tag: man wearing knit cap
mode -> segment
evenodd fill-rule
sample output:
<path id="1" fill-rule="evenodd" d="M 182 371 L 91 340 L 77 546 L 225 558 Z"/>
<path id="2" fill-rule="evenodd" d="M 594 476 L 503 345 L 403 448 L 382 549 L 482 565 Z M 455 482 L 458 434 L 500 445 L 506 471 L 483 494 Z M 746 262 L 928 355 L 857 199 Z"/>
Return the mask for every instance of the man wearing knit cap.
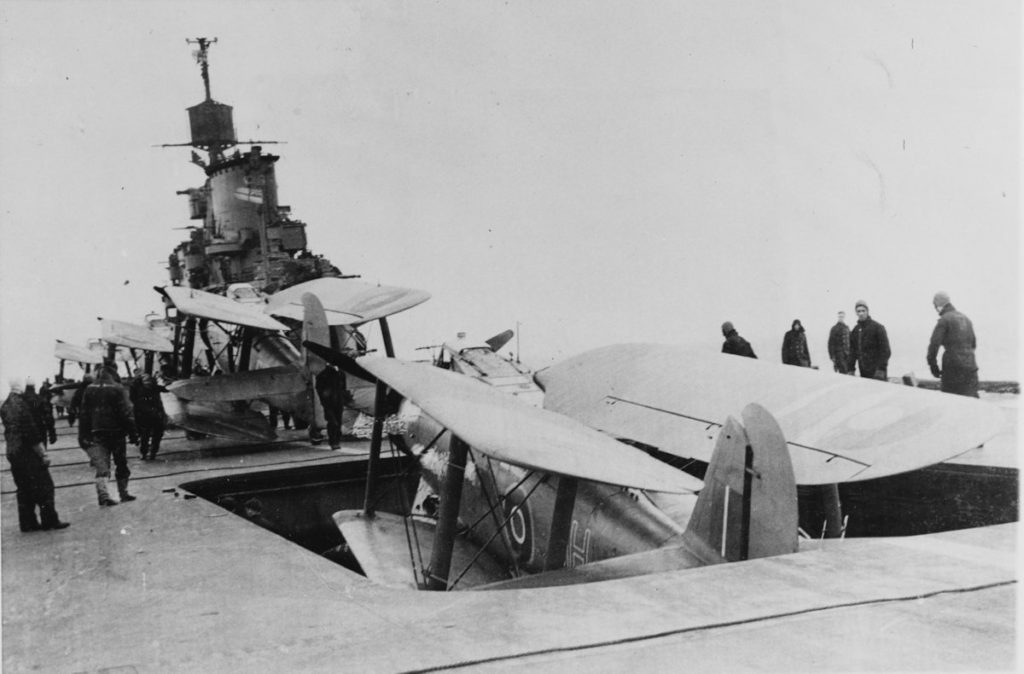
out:
<path id="1" fill-rule="evenodd" d="M 976 340 L 971 321 L 953 306 L 947 293 L 940 291 L 933 296 L 933 306 L 939 314 L 938 322 L 933 330 L 926 357 L 932 375 L 941 380 L 941 390 L 945 392 L 978 398 L 978 369 L 975 358 Z M 942 368 L 938 367 L 938 351 L 941 346 L 944 350 L 942 357 Z"/>
<path id="2" fill-rule="evenodd" d="M 887 368 L 891 352 L 886 330 L 884 326 L 871 318 L 868 305 L 864 300 L 859 300 L 854 304 L 857 316 L 857 324 L 850 333 L 850 341 L 852 364 L 857 366 L 861 377 L 877 379 L 887 381 Z"/>
<path id="3" fill-rule="evenodd" d="M 63 529 L 69 526 L 67 522 L 61 522 L 55 509 L 54 494 L 54 485 L 48 469 L 49 461 L 44 446 L 45 430 L 34 414 L 30 404 L 24 397 L 24 383 L 20 380 L 11 380 L 9 396 L 0 407 L 0 418 L 4 426 L 6 453 L 16 487 L 19 525 L 22 532 Z M 35 514 L 39 507 L 39 520 Z"/>

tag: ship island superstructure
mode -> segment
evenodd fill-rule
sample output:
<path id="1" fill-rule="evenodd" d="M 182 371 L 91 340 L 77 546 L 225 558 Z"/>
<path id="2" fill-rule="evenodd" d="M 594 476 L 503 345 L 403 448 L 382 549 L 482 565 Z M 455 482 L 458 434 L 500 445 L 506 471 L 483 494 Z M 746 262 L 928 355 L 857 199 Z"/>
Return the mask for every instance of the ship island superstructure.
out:
<path id="1" fill-rule="evenodd" d="M 189 199 L 190 220 L 202 223 L 191 228 L 190 238 L 177 245 L 167 260 L 171 284 L 223 293 L 232 284 L 247 283 L 257 290 L 268 294 L 307 280 L 341 275 L 341 271 L 323 256 L 313 254 L 307 247 L 306 224 L 291 217 L 290 207 L 279 203 L 275 166 L 280 157 L 263 152 L 262 146 L 276 141 L 240 141 L 249 147 L 248 151 L 231 150 L 240 144 L 235 134 L 232 106 L 214 100 L 211 95 L 209 68 L 209 48 L 217 39 L 197 38 L 188 42 L 197 46 L 194 55 L 200 67 L 205 90 L 205 100 L 188 108 L 191 142 L 162 147 L 187 146 L 194 148 L 190 160 L 205 171 L 206 179 L 202 186 L 177 191 Z M 206 152 L 205 160 L 196 150 Z"/>

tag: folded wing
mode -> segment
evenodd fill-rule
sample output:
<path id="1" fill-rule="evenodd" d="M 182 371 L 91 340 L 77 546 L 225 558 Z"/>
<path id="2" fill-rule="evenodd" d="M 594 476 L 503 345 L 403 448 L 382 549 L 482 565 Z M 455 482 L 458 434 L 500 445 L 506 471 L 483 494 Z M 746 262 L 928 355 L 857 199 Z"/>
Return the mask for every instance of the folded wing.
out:
<path id="1" fill-rule="evenodd" d="M 616 441 L 567 417 L 527 405 L 472 378 L 423 364 L 376 357 L 358 358 L 358 364 L 399 392 L 478 451 L 501 461 L 528 468 L 600 482 L 657 491 L 684 493 L 700 490 L 701 482 L 654 459 L 639 450 Z"/>
<path id="2" fill-rule="evenodd" d="M 797 484 L 825 484 L 882 477 L 938 463 L 976 447 L 1000 432 L 1006 420 L 999 409 L 977 400 L 832 373 L 775 364 L 747 358 L 663 345 L 627 344 L 600 348 L 567 360 L 537 374 L 537 380 L 545 390 L 545 407 L 612 435 L 645 443 L 668 453 L 708 461 L 722 420 L 753 401 L 765 407 L 777 420 L 789 444 Z"/>

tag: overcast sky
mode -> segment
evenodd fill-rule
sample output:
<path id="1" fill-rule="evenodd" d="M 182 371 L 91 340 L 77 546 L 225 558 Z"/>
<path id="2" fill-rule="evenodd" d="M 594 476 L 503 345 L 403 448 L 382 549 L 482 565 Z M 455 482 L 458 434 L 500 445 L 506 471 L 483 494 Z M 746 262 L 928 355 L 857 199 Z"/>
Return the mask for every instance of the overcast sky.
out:
<path id="1" fill-rule="evenodd" d="M 762 357 L 778 362 L 782 336 L 796 317 L 805 324 L 814 362 L 827 367 L 826 339 L 837 312 L 865 298 L 874 317 L 887 326 L 894 351 L 889 373 L 926 375 L 925 350 L 935 318 L 930 297 L 942 288 L 975 323 L 982 378 L 1017 378 L 1019 338 L 1021 11 L 1017 1 L 939 2 L 516 2 L 0 2 L 0 391 L 10 376 L 53 376 L 55 339 L 80 343 L 99 334 L 98 316 L 137 322 L 161 304 L 151 286 L 167 283 L 166 258 L 189 226 L 187 200 L 175 192 L 204 182 L 185 148 L 157 149 L 153 145 L 188 141 L 187 108 L 203 99 L 202 83 L 186 37 L 218 37 L 210 53 L 213 98 L 234 107 L 238 138 L 277 139 L 279 200 L 308 225 L 309 248 L 367 281 L 421 288 L 434 294 L 429 302 L 391 321 L 400 354 L 465 331 L 480 340 L 519 324 L 521 358 L 536 367 L 596 346 L 629 340 L 697 344 L 719 351 L 721 322 L 731 320 Z"/>

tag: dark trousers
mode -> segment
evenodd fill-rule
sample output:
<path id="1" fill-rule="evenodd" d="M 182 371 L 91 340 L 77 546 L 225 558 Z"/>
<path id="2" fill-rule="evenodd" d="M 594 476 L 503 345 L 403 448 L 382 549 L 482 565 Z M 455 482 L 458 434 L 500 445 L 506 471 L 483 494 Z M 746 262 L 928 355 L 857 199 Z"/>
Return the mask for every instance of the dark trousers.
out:
<path id="1" fill-rule="evenodd" d="M 40 522 L 36 517 L 35 509 L 39 507 L 39 516 L 43 527 L 51 527 L 59 522 L 54 503 L 54 483 L 47 467 L 40 456 L 30 447 L 29 447 L 7 457 L 11 467 L 11 471 L 17 490 L 16 498 L 18 506 L 19 526 L 22 531 L 32 531 L 40 528 Z"/>
<path id="2" fill-rule="evenodd" d="M 164 433 L 164 429 L 162 425 L 156 426 L 145 426 L 140 424 L 138 429 L 140 442 L 140 453 L 144 458 L 148 455 L 155 457 L 158 451 L 162 437 Z"/>

